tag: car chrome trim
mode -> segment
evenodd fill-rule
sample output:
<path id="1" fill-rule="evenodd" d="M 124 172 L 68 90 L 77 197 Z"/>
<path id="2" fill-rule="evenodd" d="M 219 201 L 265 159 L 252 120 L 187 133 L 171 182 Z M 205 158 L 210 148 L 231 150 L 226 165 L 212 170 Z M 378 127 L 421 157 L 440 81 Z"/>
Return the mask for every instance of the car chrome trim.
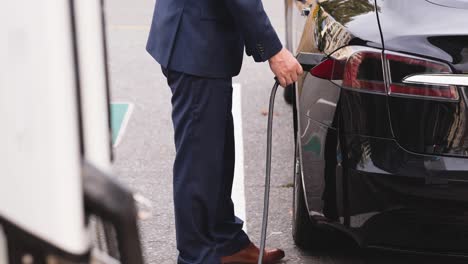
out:
<path id="1" fill-rule="evenodd" d="M 410 76 L 404 78 L 403 82 L 406 83 L 416 84 L 433 85 L 442 85 L 447 86 L 451 85 L 460 86 L 468 86 L 468 74 L 419 74 Z"/>

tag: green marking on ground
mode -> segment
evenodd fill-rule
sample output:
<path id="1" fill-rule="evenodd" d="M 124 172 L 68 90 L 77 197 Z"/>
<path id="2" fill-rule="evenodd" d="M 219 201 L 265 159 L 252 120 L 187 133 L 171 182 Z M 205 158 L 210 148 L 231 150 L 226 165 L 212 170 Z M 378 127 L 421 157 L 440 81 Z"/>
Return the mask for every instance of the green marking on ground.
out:
<path id="1" fill-rule="evenodd" d="M 127 103 L 112 103 L 111 106 L 111 119 L 112 137 L 112 141 L 114 145 L 116 141 L 122 128 L 122 125 L 124 121 L 126 115 L 129 109 L 129 104 Z"/>

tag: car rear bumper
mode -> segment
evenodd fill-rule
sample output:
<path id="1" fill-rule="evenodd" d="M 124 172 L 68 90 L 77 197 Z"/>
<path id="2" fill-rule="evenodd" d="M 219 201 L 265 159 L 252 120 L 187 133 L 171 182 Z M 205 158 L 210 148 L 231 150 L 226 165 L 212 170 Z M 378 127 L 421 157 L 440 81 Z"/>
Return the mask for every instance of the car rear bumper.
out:
<path id="1" fill-rule="evenodd" d="M 341 222 L 358 237 L 362 246 L 389 248 L 406 251 L 423 252 L 446 255 L 457 255 L 468 256 L 468 159 L 453 157 L 423 155 L 407 151 L 398 145 L 394 140 L 356 136 L 346 136 L 345 154 L 348 158 L 343 164 L 343 173 L 337 175 L 337 189 L 343 188 L 339 193 L 338 202 L 342 205 L 339 212 Z"/>

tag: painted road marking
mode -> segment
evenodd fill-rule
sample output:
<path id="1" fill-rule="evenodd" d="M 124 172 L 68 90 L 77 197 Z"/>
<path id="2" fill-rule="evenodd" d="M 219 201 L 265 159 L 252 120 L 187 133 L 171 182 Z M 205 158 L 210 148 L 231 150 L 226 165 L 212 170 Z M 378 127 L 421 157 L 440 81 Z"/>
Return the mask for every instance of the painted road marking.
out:
<path id="1" fill-rule="evenodd" d="M 128 124 L 128 122 L 133 111 L 134 105 L 131 103 L 117 102 L 119 103 L 111 103 L 111 118 L 112 138 L 113 146 L 116 148 L 122 139 Z"/>
<path id="2" fill-rule="evenodd" d="M 233 86 L 233 100 L 232 111 L 234 123 L 235 147 L 235 169 L 233 186 L 232 193 L 232 199 L 234 203 L 235 207 L 235 213 L 237 217 L 241 218 L 244 222 L 243 230 L 247 232 L 246 204 L 245 200 L 244 181 L 244 154 L 243 137 L 242 114 L 242 106 L 241 89 L 241 85 L 236 82 Z"/>

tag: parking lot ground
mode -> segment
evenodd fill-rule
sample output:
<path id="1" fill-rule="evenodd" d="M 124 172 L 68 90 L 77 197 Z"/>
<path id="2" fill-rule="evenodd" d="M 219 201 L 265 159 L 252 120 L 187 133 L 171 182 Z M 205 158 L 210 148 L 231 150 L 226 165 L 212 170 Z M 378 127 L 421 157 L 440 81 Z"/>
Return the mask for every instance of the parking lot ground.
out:
<path id="1" fill-rule="evenodd" d="M 115 169 L 120 181 L 128 185 L 132 190 L 145 196 L 153 203 L 152 216 L 141 223 L 141 232 L 147 263 L 156 264 L 175 263 L 177 254 L 175 239 L 172 196 L 172 162 L 174 157 L 173 132 L 171 117 L 170 91 L 158 66 L 145 50 L 145 46 L 154 5 L 154 0 L 113 0 L 107 2 L 107 21 L 112 102 L 132 102 L 133 112 L 120 142 L 115 149 Z M 258 242 L 262 215 L 264 175 L 265 168 L 266 116 L 270 90 L 273 83 L 273 77 L 267 64 L 257 64 L 249 57 L 245 57 L 244 66 L 240 75 L 235 78 L 234 113 L 236 117 L 236 137 L 237 155 L 236 180 L 233 195 L 239 215 L 244 216 L 248 233 L 254 242 Z M 283 264 L 315 263 L 325 264 L 338 263 L 457 263 L 457 260 L 386 253 L 355 250 L 350 252 L 323 252 L 303 251 L 294 246 L 291 235 L 293 150 L 292 115 L 290 108 L 284 101 L 278 92 L 275 109 L 272 181 L 270 217 L 267 246 L 272 247 L 280 247 L 286 249 L 286 257 Z M 265 8 L 280 36 L 284 36 L 284 7 L 282 1 L 264 1 Z"/>

